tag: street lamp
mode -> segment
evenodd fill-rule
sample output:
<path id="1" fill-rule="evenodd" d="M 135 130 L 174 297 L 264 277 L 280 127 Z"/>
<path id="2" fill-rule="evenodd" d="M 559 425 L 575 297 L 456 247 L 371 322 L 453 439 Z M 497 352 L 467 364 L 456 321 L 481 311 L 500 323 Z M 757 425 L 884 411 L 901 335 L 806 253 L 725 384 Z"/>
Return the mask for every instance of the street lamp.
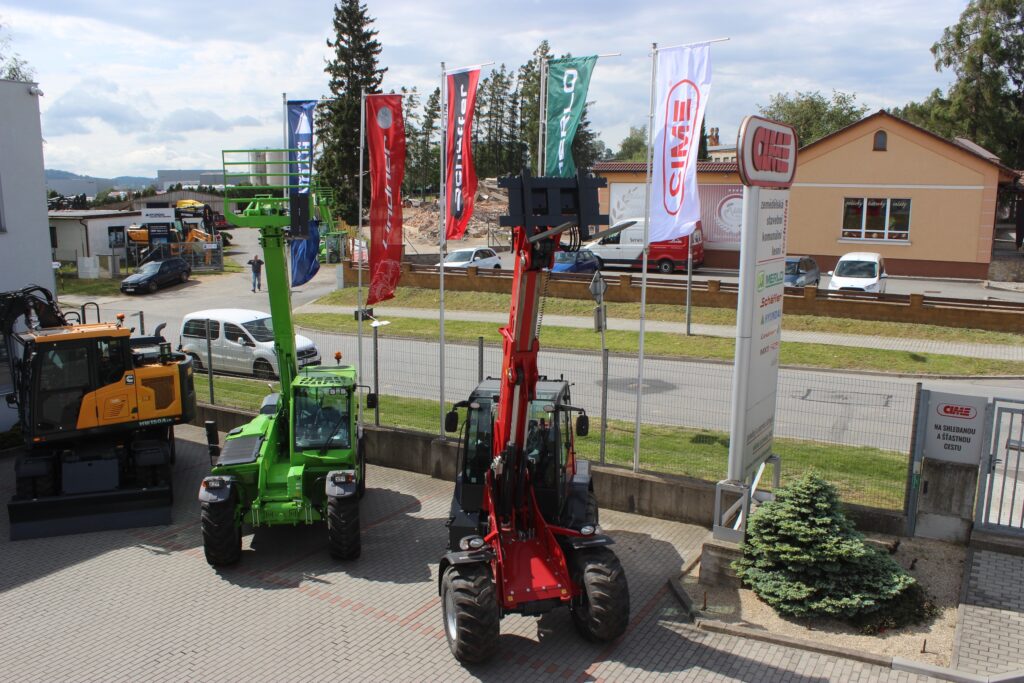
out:
<path id="1" fill-rule="evenodd" d="M 375 412 L 375 425 L 380 426 L 379 411 L 380 400 L 379 383 L 379 353 L 378 332 L 380 328 L 390 324 L 390 321 L 384 320 L 379 320 L 368 314 L 364 314 L 372 320 L 371 325 L 373 329 L 373 354 L 374 376 L 374 392 L 377 397 L 374 408 Z"/>

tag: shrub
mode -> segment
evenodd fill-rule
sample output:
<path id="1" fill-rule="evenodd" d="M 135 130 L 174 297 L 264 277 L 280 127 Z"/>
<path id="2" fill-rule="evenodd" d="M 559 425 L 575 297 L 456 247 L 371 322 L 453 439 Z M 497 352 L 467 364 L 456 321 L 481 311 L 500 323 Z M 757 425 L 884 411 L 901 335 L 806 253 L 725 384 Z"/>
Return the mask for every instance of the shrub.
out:
<path id="1" fill-rule="evenodd" d="M 775 500 L 762 505 L 750 518 L 742 558 L 733 564 L 742 582 L 781 614 L 797 617 L 825 616 L 851 620 L 857 618 L 864 630 L 890 628 L 927 616 L 924 597 L 915 580 L 884 551 L 868 544 L 843 513 L 835 488 L 814 473 L 808 473 L 790 486 L 777 491 Z M 872 614 L 883 617 L 869 619 Z"/>

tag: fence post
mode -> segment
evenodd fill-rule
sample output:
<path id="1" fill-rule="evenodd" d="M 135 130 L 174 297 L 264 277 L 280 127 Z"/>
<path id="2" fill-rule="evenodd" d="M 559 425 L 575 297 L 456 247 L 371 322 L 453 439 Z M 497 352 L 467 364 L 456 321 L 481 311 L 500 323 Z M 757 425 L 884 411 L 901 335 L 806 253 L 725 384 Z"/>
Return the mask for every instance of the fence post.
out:
<path id="1" fill-rule="evenodd" d="M 479 335 L 478 340 L 478 383 L 483 381 L 484 377 L 484 337 Z"/>
<path id="2" fill-rule="evenodd" d="M 379 406 L 380 402 L 379 383 L 379 356 L 378 333 L 379 326 L 375 324 L 372 326 L 373 332 L 373 352 L 374 392 L 378 398 L 374 409 L 375 413 L 375 425 L 379 427 L 380 423 Z"/>
<path id="3" fill-rule="evenodd" d="M 920 419 L 920 407 L 922 403 L 922 397 L 927 402 L 928 391 L 922 391 L 922 382 L 917 382 L 915 386 L 915 395 L 910 450 L 904 500 L 904 512 L 906 516 L 906 535 L 912 537 L 916 529 L 917 511 L 919 492 L 920 462 L 919 451 L 923 451 L 923 444 L 922 439 L 927 436 L 922 433 L 926 426 L 926 421 Z"/>
<path id="4" fill-rule="evenodd" d="M 206 319 L 205 331 L 207 351 L 207 370 L 210 401 L 211 405 L 215 405 L 213 373 L 212 352 L 211 325 L 210 319 Z"/>
<path id="5" fill-rule="evenodd" d="M 607 408 L 608 386 L 609 351 L 607 348 L 602 348 L 602 370 L 601 393 L 601 425 L 600 448 L 600 464 L 604 465 L 606 457 Z"/>

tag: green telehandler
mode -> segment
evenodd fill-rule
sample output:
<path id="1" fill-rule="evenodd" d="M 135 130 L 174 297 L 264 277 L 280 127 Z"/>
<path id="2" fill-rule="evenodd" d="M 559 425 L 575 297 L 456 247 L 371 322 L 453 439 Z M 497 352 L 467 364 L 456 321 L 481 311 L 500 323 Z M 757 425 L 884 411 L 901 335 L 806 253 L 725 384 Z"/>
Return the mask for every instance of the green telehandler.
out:
<path id="1" fill-rule="evenodd" d="M 234 185 L 226 188 L 225 213 L 234 226 L 259 228 L 282 389 L 265 397 L 257 418 L 229 432 L 221 448 L 215 423 L 205 423 L 213 471 L 202 481 L 199 493 L 204 550 L 207 561 L 214 566 L 232 565 L 241 558 L 243 524 L 255 527 L 326 523 L 329 551 L 337 559 L 354 559 L 360 555 L 359 501 L 365 492 L 366 466 L 359 411 L 359 388 L 354 367 L 340 363 L 340 354 L 336 354 L 337 366 L 306 367 L 298 373 L 286 253 L 296 198 L 287 196 L 293 185 L 259 186 Z M 238 164 L 248 166 L 249 150 L 224 151 L 225 178 L 250 178 L 254 174 L 232 172 Z M 308 193 L 310 216 L 330 211 L 330 204 L 317 196 L 315 184 Z M 368 393 L 366 401 L 368 409 L 376 406 L 376 396 Z M 284 197 L 264 194 L 275 189 L 283 191 Z M 291 201 L 292 211 L 285 210 Z"/>

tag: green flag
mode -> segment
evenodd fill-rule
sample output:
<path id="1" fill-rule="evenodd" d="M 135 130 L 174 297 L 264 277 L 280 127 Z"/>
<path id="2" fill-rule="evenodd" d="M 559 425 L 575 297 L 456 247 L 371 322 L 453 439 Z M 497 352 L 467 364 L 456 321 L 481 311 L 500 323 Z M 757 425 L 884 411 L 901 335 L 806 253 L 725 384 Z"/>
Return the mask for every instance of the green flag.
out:
<path id="1" fill-rule="evenodd" d="M 545 155 L 544 176 L 569 177 L 577 174 L 571 151 L 572 143 L 583 112 L 590 80 L 597 56 L 552 60 L 548 63 Z"/>

